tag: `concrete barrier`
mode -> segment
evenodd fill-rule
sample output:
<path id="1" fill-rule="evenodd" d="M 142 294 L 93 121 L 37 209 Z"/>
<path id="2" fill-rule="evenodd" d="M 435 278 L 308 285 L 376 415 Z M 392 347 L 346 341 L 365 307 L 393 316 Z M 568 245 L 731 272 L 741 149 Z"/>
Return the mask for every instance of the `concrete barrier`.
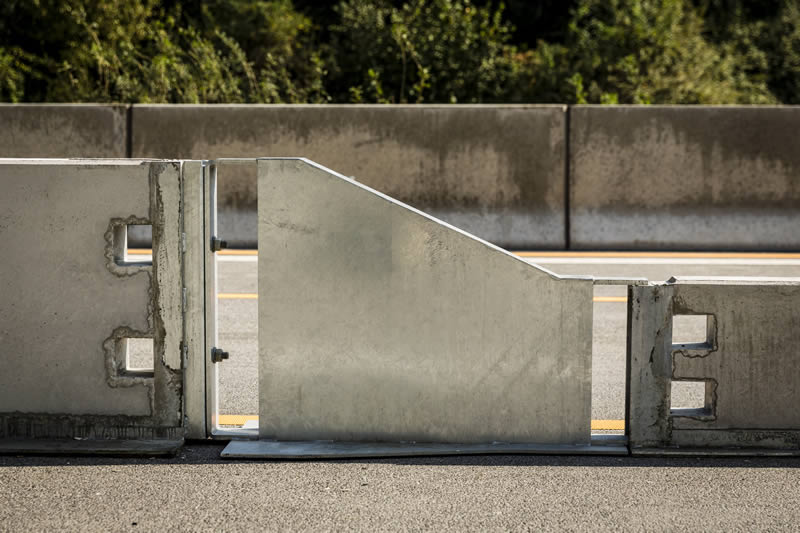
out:
<path id="1" fill-rule="evenodd" d="M 626 429 L 632 454 L 749 454 L 756 452 L 800 455 L 800 352 L 800 279 L 747 278 L 706 280 L 674 278 L 665 284 L 629 288 L 628 403 Z M 671 389 L 677 383 L 696 383 L 704 389 L 698 405 L 680 409 L 671 402 Z M 702 320 L 693 340 L 676 336 L 676 319 L 689 317 Z"/>
<path id="2" fill-rule="evenodd" d="M 13 158 L 123 158 L 128 156 L 127 149 L 128 106 L 120 105 L 66 104 L 0 104 L 0 157 Z"/>
<path id="3" fill-rule="evenodd" d="M 704 249 L 777 250 L 800 249 L 800 234 L 797 223 L 800 212 L 800 151 L 797 133 L 800 129 L 800 107 L 578 106 L 570 110 L 570 246 L 577 249 Z"/>
<path id="4" fill-rule="evenodd" d="M 0 160 L 0 245 L 4 255 L 0 267 L 3 289 L 0 301 L 0 355 L 4 365 L 0 377 L 0 439 L 66 438 L 92 442 L 120 439 L 166 439 L 181 442 L 183 437 L 182 348 L 183 333 L 180 163 L 121 160 Z M 152 224 L 154 239 L 153 262 L 145 264 L 133 261 L 125 253 L 125 229 L 130 224 Z M 130 364 L 130 344 L 135 339 L 149 345 L 142 363 Z"/>
<path id="5" fill-rule="evenodd" d="M 800 250 L 800 234 L 795 227 L 800 211 L 800 156 L 795 135 L 800 128 L 800 107 L 571 106 L 567 128 L 565 106 L 445 106 L 227 105 L 201 106 L 0 104 L 0 157 L 142 157 L 195 158 L 278 156 L 306 156 L 479 236 L 508 248 Z M 255 246 L 255 177 L 234 171 L 220 177 L 220 232 L 234 246 Z M 147 237 L 142 234 L 136 244 L 146 246 Z M 570 131 L 569 143 L 565 143 L 565 128 Z"/>
<path id="6" fill-rule="evenodd" d="M 401 106 L 287 105 L 139 106 L 133 108 L 133 157 L 206 158 L 271 156 L 304 156 L 499 245 L 515 248 L 563 248 L 565 244 L 564 184 L 565 146 L 565 106 Z M 256 236 L 256 182 L 252 177 L 219 174 L 220 234 L 235 245 L 254 245 Z"/>

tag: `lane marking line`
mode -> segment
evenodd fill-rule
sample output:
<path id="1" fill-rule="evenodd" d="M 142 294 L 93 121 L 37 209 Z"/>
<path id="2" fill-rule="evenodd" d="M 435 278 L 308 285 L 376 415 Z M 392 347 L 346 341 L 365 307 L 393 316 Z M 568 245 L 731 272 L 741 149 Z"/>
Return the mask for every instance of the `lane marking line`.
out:
<path id="1" fill-rule="evenodd" d="M 217 415 L 217 423 L 220 425 L 243 426 L 246 422 L 251 421 L 257 421 L 259 417 L 256 415 Z"/>
<path id="2" fill-rule="evenodd" d="M 217 422 L 219 425 L 238 426 L 242 426 L 249 421 L 257 421 L 259 417 L 256 415 L 217 415 Z M 625 428 L 624 420 L 591 420 L 591 429 L 596 431 L 601 430 L 624 430 Z"/>
<path id="3" fill-rule="evenodd" d="M 627 297 L 623 296 L 598 296 L 593 298 L 593 302 L 604 303 L 627 303 Z"/>
<path id="4" fill-rule="evenodd" d="M 511 253 L 524 258 L 536 257 L 549 258 L 662 258 L 685 259 L 752 259 L 756 260 L 771 259 L 800 259 L 800 253 L 746 252 L 648 252 L 614 251 L 517 251 Z M 218 255 L 229 256 L 257 256 L 257 250 L 227 249 L 217 252 Z M 128 249 L 128 255 L 151 255 L 151 249 Z"/>
<path id="5" fill-rule="evenodd" d="M 218 299 L 258 299 L 258 293 L 218 293 Z"/>
<path id="6" fill-rule="evenodd" d="M 218 299 L 230 299 L 234 300 L 239 299 L 258 299 L 258 293 L 218 293 Z M 604 303 L 623 303 L 627 302 L 627 297 L 623 296 L 600 296 L 596 297 L 593 297 L 593 302 Z"/>
<path id="7" fill-rule="evenodd" d="M 591 429 L 596 431 L 601 430 L 625 430 L 625 420 L 591 420 Z"/>

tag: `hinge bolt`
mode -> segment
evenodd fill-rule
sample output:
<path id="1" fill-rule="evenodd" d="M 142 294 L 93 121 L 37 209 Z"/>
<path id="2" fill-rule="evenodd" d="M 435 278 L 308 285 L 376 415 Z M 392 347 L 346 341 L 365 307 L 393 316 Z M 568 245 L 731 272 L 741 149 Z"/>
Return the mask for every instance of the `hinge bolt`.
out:
<path id="1" fill-rule="evenodd" d="M 213 236 L 211 243 L 211 248 L 213 252 L 217 252 L 223 249 L 227 248 L 227 241 L 219 239 L 220 238 L 214 237 Z"/>
<path id="2" fill-rule="evenodd" d="M 211 353 L 211 361 L 214 363 L 218 363 L 224 360 L 229 359 L 229 353 L 218 348 L 212 348 Z"/>

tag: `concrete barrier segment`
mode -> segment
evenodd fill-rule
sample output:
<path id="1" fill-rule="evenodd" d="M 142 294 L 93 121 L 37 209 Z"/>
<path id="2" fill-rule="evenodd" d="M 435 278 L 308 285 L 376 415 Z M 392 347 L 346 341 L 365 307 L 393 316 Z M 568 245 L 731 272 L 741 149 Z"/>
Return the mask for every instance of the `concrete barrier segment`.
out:
<path id="1" fill-rule="evenodd" d="M 0 214 L 0 245 L 3 249 L 2 276 L 5 283 L 0 308 L 0 334 L 5 371 L 0 374 L 0 438 L 183 439 L 181 338 L 183 325 L 181 294 L 181 163 L 165 161 L 105 160 L 0 160 Z M 119 253 L 119 229 L 132 222 L 152 224 L 154 239 L 153 264 L 126 263 Z M 133 338 L 152 339 L 152 368 L 145 372 L 128 372 L 120 347 Z"/>
<path id="2" fill-rule="evenodd" d="M 341 105 L 135 105 L 132 111 L 132 153 L 133 157 L 210 158 L 269 156 L 306 157 L 498 245 L 515 248 L 560 249 L 565 247 L 565 106 L 510 105 L 506 106 L 436 105 L 407 106 Z M 219 179 L 220 234 L 234 246 L 256 246 L 256 184 L 254 178 L 234 171 Z"/>
<path id="3" fill-rule="evenodd" d="M 727 454 L 748 450 L 752 453 L 800 454 L 800 390 L 797 386 L 800 381 L 800 279 L 673 279 L 667 283 L 629 288 L 629 358 L 627 431 L 632 453 L 684 453 Z M 704 385 L 706 395 L 699 405 L 679 409 L 671 404 L 671 388 L 675 382 L 694 382 Z M 677 318 L 702 319 L 690 343 L 676 336 Z"/>
<path id="4" fill-rule="evenodd" d="M 10 158 L 128 158 L 128 114 L 130 106 L 125 105 L 79 104 L 0 104 L 0 157 Z"/>
<path id="5" fill-rule="evenodd" d="M 800 152 L 797 148 L 796 132 L 800 129 L 800 108 L 755 106 L 575 106 L 570 109 L 569 178 L 569 206 L 570 241 L 572 249 L 781 250 L 800 250 L 800 233 L 796 229 L 800 208 L 800 189 L 797 177 L 800 172 Z"/>

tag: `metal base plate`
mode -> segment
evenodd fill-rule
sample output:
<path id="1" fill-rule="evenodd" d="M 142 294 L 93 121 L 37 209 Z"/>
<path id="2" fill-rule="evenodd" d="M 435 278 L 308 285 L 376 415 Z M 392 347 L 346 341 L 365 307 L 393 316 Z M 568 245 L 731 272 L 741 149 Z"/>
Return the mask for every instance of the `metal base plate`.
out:
<path id="1" fill-rule="evenodd" d="M 240 441 L 230 442 L 220 455 L 224 458 L 278 459 L 324 459 L 435 456 L 517 454 L 570 455 L 628 455 L 628 450 L 624 443 L 617 445 L 606 443 L 587 445 L 519 444 L 505 443 L 488 444 L 384 443 L 314 441 L 296 442 L 260 440 L 254 441 Z"/>
<path id="2" fill-rule="evenodd" d="M 184 443 L 184 439 L 172 440 L 91 440 L 61 439 L 5 439 L 0 441 L 0 454 L 27 455 L 108 455 L 143 456 L 174 456 Z"/>

